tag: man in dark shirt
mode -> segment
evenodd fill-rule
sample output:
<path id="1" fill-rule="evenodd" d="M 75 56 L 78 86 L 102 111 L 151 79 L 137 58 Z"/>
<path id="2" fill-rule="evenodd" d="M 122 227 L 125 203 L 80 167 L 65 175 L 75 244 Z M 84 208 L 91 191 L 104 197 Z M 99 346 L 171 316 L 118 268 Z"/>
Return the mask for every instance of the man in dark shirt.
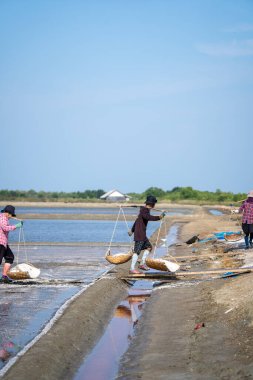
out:
<path id="1" fill-rule="evenodd" d="M 145 203 L 146 206 L 141 206 L 139 214 L 129 233 L 131 236 L 134 232 L 134 243 L 135 241 L 134 249 L 134 253 L 132 259 L 130 273 L 142 273 L 135 269 L 138 258 L 138 254 L 139 255 L 143 249 L 144 251 L 139 269 L 146 270 L 150 270 L 145 264 L 145 260 L 148 255 L 152 250 L 152 246 L 146 235 L 147 225 L 149 221 L 157 221 L 161 219 L 165 216 L 164 212 L 159 216 L 154 216 L 150 215 L 150 211 L 155 205 L 157 201 L 156 197 L 149 195 L 151 196 L 147 196 Z"/>

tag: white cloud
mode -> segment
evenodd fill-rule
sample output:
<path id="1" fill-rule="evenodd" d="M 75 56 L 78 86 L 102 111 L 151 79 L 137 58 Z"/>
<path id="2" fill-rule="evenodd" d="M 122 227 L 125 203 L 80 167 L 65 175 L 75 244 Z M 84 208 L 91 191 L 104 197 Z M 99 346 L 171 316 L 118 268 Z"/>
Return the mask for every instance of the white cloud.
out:
<path id="1" fill-rule="evenodd" d="M 248 56 L 252 56 L 253 54 L 253 39 L 245 39 L 243 40 L 234 40 L 229 42 L 213 43 L 208 43 L 200 44 L 196 45 L 197 50 L 198 50 L 202 53 L 212 56 L 224 56 L 233 57 Z"/>

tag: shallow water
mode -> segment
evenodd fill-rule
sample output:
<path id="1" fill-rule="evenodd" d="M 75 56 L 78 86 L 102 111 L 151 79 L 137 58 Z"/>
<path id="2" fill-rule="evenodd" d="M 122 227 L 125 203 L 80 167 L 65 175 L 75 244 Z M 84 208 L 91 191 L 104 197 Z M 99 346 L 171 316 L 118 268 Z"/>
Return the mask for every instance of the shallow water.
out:
<path id="1" fill-rule="evenodd" d="M 123 353 L 126 351 L 134 333 L 134 329 L 141 315 L 143 305 L 149 294 L 144 295 L 142 294 L 138 296 L 129 294 L 128 298 L 119 304 L 115 311 L 114 316 L 110 322 L 104 334 L 94 349 L 77 372 L 73 380 L 98 380 L 113 379 L 117 373 L 118 369 L 118 363 Z"/>
<path id="2" fill-rule="evenodd" d="M 20 286 L 11 287 L 7 285 L 1 286 L 0 289 L 0 318 L 1 322 L 0 337 L 0 349 L 4 349 L 10 354 L 10 358 L 14 356 L 31 340 L 38 334 L 46 323 L 55 313 L 63 303 L 78 291 L 78 288 L 74 287 L 63 288 L 49 287 L 41 287 L 37 288 L 33 287 L 24 287 Z M 0 368 L 4 367 L 4 362 L 0 360 Z"/>
<path id="3" fill-rule="evenodd" d="M 32 219 L 25 221 L 24 226 L 25 238 L 27 242 L 110 242 L 115 224 L 115 221 L 99 220 L 46 220 Z M 113 241 L 116 242 L 129 242 L 129 237 L 127 232 L 134 222 L 128 223 L 128 228 L 124 221 L 119 221 L 117 225 Z M 19 232 L 18 229 L 9 233 L 9 242 L 17 242 L 19 238 Z M 153 222 L 148 224 L 147 232 L 151 236 L 158 226 L 157 223 Z"/>
<path id="4" fill-rule="evenodd" d="M 224 214 L 222 211 L 215 209 L 209 209 L 209 213 L 211 213 L 211 214 L 216 216 L 220 216 Z"/>
<path id="5" fill-rule="evenodd" d="M 17 215 L 20 214 L 95 214 L 93 215 L 100 214 L 104 214 L 117 215 L 119 208 L 115 207 L 109 208 L 95 207 L 97 208 L 87 207 L 80 208 L 74 207 L 16 207 L 16 211 Z M 168 215 L 175 215 L 188 214 L 192 213 L 192 209 L 182 208 L 167 208 Z M 124 213 L 130 215 L 137 215 L 139 210 L 139 206 L 138 208 L 124 208 Z M 159 214 L 159 212 L 152 211 L 153 214 Z"/>
<path id="6" fill-rule="evenodd" d="M 19 214 L 113 214 L 117 214 L 119 210 L 119 208 L 92 208 L 84 207 L 86 208 L 72 207 L 17 207 L 16 209 L 16 213 Z M 137 212 L 135 208 L 125 208 L 123 213 L 128 214 L 135 215 Z"/>

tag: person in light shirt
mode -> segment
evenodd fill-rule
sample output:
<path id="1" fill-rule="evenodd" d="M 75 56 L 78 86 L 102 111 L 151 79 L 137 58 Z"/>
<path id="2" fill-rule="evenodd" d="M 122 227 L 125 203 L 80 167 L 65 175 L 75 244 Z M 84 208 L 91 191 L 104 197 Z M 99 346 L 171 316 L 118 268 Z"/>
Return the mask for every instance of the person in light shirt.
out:
<path id="1" fill-rule="evenodd" d="M 2 211 L 1 209 L 0 220 L 0 266 L 4 257 L 5 262 L 3 266 L 2 279 L 2 281 L 7 283 L 12 281 L 8 276 L 7 274 L 14 260 L 14 255 L 8 244 L 8 236 L 9 232 L 21 227 L 23 223 L 22 221 L 21 221 L 15 225 L 10 225 L 9 223 L 9 219 L 13 217 L 16 217 L 15 213 L 15 209 L 16 208 L 11 205 L 7 205 Z"/>

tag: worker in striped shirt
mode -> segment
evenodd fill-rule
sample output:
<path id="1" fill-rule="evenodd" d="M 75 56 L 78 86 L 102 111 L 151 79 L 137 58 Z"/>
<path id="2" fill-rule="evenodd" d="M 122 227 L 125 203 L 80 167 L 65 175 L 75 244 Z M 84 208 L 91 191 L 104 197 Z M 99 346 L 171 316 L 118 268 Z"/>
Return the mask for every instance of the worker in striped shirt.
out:
<path id="1" fill-rule="evenodd" d="M 243 212 L 242 221 L 242 228 L 245 235 L 245 248 L 249 250 L 249 247 L 253 247 L 253 190 L 251 190 L 248 194 L 248 198 L 244 201 L 242 205 L 239 209 L 239 213 Z"/>
<path id="2" fill-rule="evenodd" d="M 2 281 L 7 283 L 13 281 L 8 277 L 7 272 L 9 271 L 12 264 L 14 260 L 14 255 L 10 248 L 8 244 L 8 236 L 9 232 L 21 227 L 23 223 L 21 221 L 15 225 L 10 225 L 8 220 L 12 217 L 16 217 L 15 212 L 15 207 L 11 206 L 12 205 L 7 205 L 2 211 L 1 209 L 0 222 L 0 266 L 4 257 L 5 263 L 3 267 L 2 277 Z"/>

